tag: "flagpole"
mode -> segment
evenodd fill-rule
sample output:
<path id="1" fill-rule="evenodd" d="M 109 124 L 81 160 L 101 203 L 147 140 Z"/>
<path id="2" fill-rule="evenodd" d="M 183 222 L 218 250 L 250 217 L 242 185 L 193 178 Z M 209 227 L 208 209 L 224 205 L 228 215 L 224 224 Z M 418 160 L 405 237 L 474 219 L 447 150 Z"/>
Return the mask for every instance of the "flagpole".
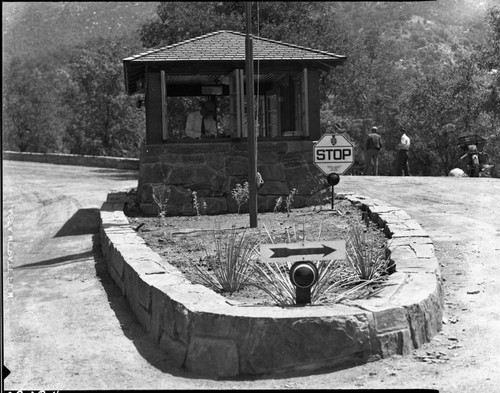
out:
<path id="1" fill-rule="evenodd" d="M 246 71 L 246 85 L 247 109 L 246 111 L 248 143 L 249 173 L 249 203 L 250 225 L 251 229 L 257 227 L 257 188 L 256 184 L 257 178 L 257 138 L 254 123 L 254 80 L 253 57 L 253 46 L 251 30 L 251 6 L 252 2 L 248 1 L 246 4 L 246 30 L 245 49 Z"/>

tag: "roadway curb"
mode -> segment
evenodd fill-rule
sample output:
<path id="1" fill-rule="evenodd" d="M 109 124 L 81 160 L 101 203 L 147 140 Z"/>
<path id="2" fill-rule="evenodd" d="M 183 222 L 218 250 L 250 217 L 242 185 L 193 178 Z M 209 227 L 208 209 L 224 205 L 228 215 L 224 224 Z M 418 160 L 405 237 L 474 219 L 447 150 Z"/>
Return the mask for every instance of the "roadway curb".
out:
<path id="1" fill-rule="evenodd" d="M 338 195 L 354 204 L 360 211 L 362 218 L 376 222 L 390 239 L 389 246 L 396 271 L 390 275 L 386 284 L 371 297 L 343 304 L 284 308 L 275 306 L 244 307 L 229 304 L 224 297 L 203 286 L 191 284 L 178 269 L 162 260 L 158 254 L 152 251 L 130 226 L 123 210 L 128 198 L 127 191 L 110 193 L 100 212 L 102 248 L 109 273 L 127 299 L 133 312 L 159 348 L 165 351 L 176 366 L 213 378 L 227 378 L 241 375 L 272 374 L 288 371 L 313 373 L 320 370 L 351 366 L 396 355 L 407 355 L 437 334 L 442 328 L 443 300 L 442 281 L 432 242 L 425 231 L 403 211 L 379 201 L 352 194 Z"/>
<path id="2" fill-rule="evenodd" d="M 138 170 L 139 168 L 139 158 L 133 158 L 112 157 L 102 156 L 80 155 L 65 154 L 45 153 L 18 152 L 8 151 L 2 151 L 2 160 L 10 160 L 36 162 L 64 165 L 72 165 L 98 167 L 121 169 Z"/>

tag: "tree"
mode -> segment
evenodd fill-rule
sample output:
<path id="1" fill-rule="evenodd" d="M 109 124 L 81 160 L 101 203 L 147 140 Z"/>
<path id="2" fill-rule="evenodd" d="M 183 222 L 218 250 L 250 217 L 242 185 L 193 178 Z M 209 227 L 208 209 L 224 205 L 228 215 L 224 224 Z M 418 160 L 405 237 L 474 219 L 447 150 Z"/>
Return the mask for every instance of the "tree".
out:
<path id="1" fill-rule="evenodd" d="M 488 152 L 493 163 L 500 163 L 500 7 L 493 7 L 488 10 L 486 17 L 488 24 L 488 34 L 485 42 L 479 50 L 479 66 L 485 73 L 484 81 L 485 89 L 483 104 L 482 109 L 481 123 L 488 137 L 488 142 L 486 146 L 486 151 Z"/>
<path id="2" fill-rule="evenodd" d="M 61 125 L 58 121 L 60 112 L 59 111 L 57 73 L 50 55 L 44 57 L 23 59 L 19 58 L 13 58 L 6 70 L 4 78 L 5 85 L 3 91 L 3 149 L 18 150 L 22 152 L 55 152 L 61 148 Z"/>
<path id="3" fill-rule="evenodd" d="M 64 142 L 70 153 L 80 154 L 120 156 L 138 156 L 140 146 L 145 135 L 144 126 L 144 112 L 135 107 L 135 98 L 126 95 L 123 83 L 123 73 L 121 60 L 129 54 L 130 49 L 122 46 L 119 42 L 108 39 L 93 39 L 80 47 L 77 53 L 71 60 L 68 67 L 69 80 L 64 96 L 70 115 L 65 134 Z"/>

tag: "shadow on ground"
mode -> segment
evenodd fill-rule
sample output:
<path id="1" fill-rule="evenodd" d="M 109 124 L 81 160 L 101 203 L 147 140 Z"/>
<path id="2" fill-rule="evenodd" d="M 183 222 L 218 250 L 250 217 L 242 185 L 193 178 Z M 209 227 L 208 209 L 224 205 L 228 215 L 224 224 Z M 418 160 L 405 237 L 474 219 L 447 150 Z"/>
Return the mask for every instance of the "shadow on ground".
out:
<path id="1" fill-rule="evenodd" d="M 43 268 L 48 267 L 65 265 L 71 263 L 79 262 L 85 259 L 92 257 L 93 253 L 92 251 L 87 251 L 85 252 L 68 255 L 62 257 L 58 257 L 45 260 L 16 267 L 13 269 L 24 269 Z"/>
<path id="2" fill-rule="evenodd" d="M 84 209 L 79 209 L 61 228 L 55 235 L 54 237 L 74 236 L 81 235 L 90 234 L 94 234 L 99 232 L 100 224 L 100 220 L 99 209 L 95 208 L 88 208 Z"/>
<path id="3" fill-rule="evenodd" d="M 153 339 L 146 331 L 138 321 L 130 307 L 125 296 L 121 292 L 119 288 L 112 279 L 107 270 L 106 263 L 101 249 L 100 236 L 98 233 L 93 236 L 93 250 L 95 265 L 96 275 L 106 292 L 108 301 L 118 320 L 121 328 L 125 336 L 132 341 L 141 356 L 153 366 L 159 370 L 170 375 L 194 379 L 202 378 L 177 367 L 173 366 L 166 353 L 160 350 L 155 344 Z"/>

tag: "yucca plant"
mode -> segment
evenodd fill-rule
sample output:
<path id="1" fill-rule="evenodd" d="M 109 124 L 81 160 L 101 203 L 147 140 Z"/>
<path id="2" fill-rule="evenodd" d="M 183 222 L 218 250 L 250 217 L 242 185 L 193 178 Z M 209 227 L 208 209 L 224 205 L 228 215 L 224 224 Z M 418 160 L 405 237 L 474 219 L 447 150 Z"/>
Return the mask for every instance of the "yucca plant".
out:
<path id="1" fill-rule="evenodd" d="M 290 282 L 289 272 L 293 262 L 278 263 L 264 261 L 255 265 L 256 279 L 249 283 L 255 286 L 266 292 L 278 306 L 289 306 L 295 304 L 296 292 L 296 287 Z M 325 290 L 332 290 L 335 285 L 331 282 L 338 283 L 341 276 L 338 270 L 338 264 L 335 260 L 318 264 L 318 272 L 319 276 L 318 281 L 311 291 L 311 303 L 316 303 L 325 294 Z M 276 231 L 271 231 L 264 225 L 267 237 L 271 243 L 281 242 L 284 237 L 284 242 L 291 243 L 301 241 L 305 241 L 306 237 L 305 225 L 303 227 L 301 240 L 298 232 L 295 226 L 285 227 L 283 233 L 276 234 Z M 320 226 L 317 238 L 320 241 L 322 227 Z"/>
<path id="2" fill-rule="evenodd" d="M 228 237 L 224 231 L 220 230 L 213 230 L 213 239 L 214 251 L 204 248 L 209 270 L 195 264 L 194 265 L 196 273 L 196 282 L 216 290 L 223 292 L 234 292 L 239 290 L 249 281 L 255 266 L 255 261 L 257 257 L 257 252 L 258 240 L 252 240 L 247 234 L 245 230 L 240 236 L 234 226 Z"/>
<path id="3" fill-rule="evenodd" d="M 326 295 L 330 294 L 329 301 L 337 303 L 346 298 L 357 294 L 367 286 L 382 279 L 387 270 L 388 263 L 383 249 L 377 247 L 375 243 L 369 241 L 361 226 L 355 225 L 348 230 L 347 250 L 347 261 L 339 260 L 320 261 L 316 263 L 318 270 L 318 279 L 316 283 L 311 289 L 311 304 L 319 303 L 327 299 Z M 292 264 L 291 262 L 281 263 L 269 263 L 265 261 L 255 265 L 256 280 L 249 282 L 267 293 L 278 306 L 287 306 L 295 304 L 296 289 L 290 281 L 288 274 Z M 284 241 L 290 243 L 305 240 L 306 235 L 304 227 L 301 240 L 295 227 L 285 227 L 284 236 L 268 229 L 264 226 L 269 241 L 274 244 L 276 239 L 280 242 Z M 321 240 L 321 228 L 320 226 L 317 241 Z"/>
<path id="4" fill-rule="evenodd" d="M 358 224 L 354 224 L 349 228 L 347 244 L 346 243 L 347 262 L 361 281 L 368 282 L 372 282 L 381 278 L 387 273 L 389 266 L 389 262 L 385 252 L 385 248 L 378 247 L 374 241 L 370 241 L 363 227 Z"/>

